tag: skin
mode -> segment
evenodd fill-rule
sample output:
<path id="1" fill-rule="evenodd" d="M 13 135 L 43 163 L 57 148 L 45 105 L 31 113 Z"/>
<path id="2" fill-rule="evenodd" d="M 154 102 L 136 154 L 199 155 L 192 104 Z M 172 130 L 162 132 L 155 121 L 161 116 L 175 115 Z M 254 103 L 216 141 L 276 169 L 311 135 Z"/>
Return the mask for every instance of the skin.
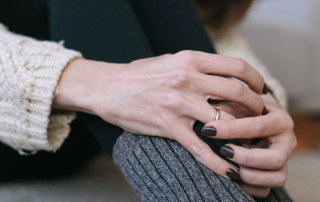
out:
<path id="1" fill-rule="evenodd" d="M 127 64 L 117 64 L 77 59 L 70 63 L 64 71 L 58 84 L 59 88 L 59 94 L 55 95 L 52 108 L 65 109 L 87 112 L 101 117 L 106 121 L 133 133 L 164 137 L 178 141 L 182 145 L 200 162 L 216 173 L 224 177 L 229 169 L 236 171 L 229 163 L 219 157 L 193 132 L 192 128 L 196 119 L 216 128 L 218 132 L 216 138 L 241 138 L 248 139 L 260 136 L 267 137 L 269 141 L 283 142 L 273 145 L 275 149 L 283 146 L 281 154 L 284 165 L 292 149 L 287 149 L 294 147 L 293 139 L 282 137 L 279 131 L 287 130 L 292 132 L 292 127 L 287 128 L 287 125 L 280 125 L 281 130 L 273 129 L 278 127 L 270 124 L 274 118 L 280 119 L 289 116 L 275 108 L 270 108 L 271 114 L 264 117 L 259 123 L 265 124 L 265 130 L 249 135 L 244 132 L 252 127 L 250 121 L 246 121 L 248 116 L 253 119 L 258 119 L 263 111 L 265 97 L 260 97 L 264 84 L 263 78 L 252 66 L 240 59 L 194 51 L 183 51 L 173 55 L 169 54 L 157 57 L 138 60 Z M 261 151 L 258 157 L 244 148 L 229 145 L 234 149 L 235 155 L 232 160 L 241 165 L 240 173 L 241 179 L 241 185 L 249 194 L 263 196 L 269 187 L 274 186 L 264 176 L 268 176 L 275 180 L 279 175 L 283 176 L 284 172 L 273 171 L 283 167 L 280 163 L 268 167 L 258 159 L 264 158 L 269 160 L 270 152 Z M 237 104 L 223 105 L 220 121 L 212 122 L 216 112 L 207 102 L 208 98 L 230 100 Z M 223 78 L 228 76 L 237 78 L 248 84 L 249 89 L 237 81 Z M 241 131 L 241 133 L 228 133 L 228 128 Z M 247 162 L 240 161 L 249 155 L 252 160 Z M 253 167 L 261 168 L 262 172 L 257 174 Z M 234 118 L 244 118 L 238 120 Z"/>
<path id="2" fill-rule="evenodd" d="M 263 116 L 253 117 L 249 111 L 237 104 L 221 104 L 220 108 L 228 113 L 233 114 L 236 119 L 229 121 L 223 120 L 209 123 L 205 126 L 215 127 L 217 131 L 217 135 L 213 138 L 222 139 L 237 139 L 245 137 L 249 139 L 240 139 L 240 141 L 245 143 L 249 142 L 254 138 L 264 138 L 267 140 L 268 144 L 267 148 L 256 148 L 250 149 L 230 144 L 225 145 L 232 148 L 234 152 L 233 158 L 228 158 L 240 165 L 240 176 L 241 180 L 239 184 L 247 193 L 253 196 L 264 198 L 269 194 L 271 187 L 282 187 L 286 181 L 287 173 L 287 162 L 291 153 L 297 144 L 296 138 L 293 131 L 294 124 L 290 116 L 282 110 L 274 98 L 270 93 L 266 95 L 261 96 L 265 104 L 269 111 L 267 115 Z"/>

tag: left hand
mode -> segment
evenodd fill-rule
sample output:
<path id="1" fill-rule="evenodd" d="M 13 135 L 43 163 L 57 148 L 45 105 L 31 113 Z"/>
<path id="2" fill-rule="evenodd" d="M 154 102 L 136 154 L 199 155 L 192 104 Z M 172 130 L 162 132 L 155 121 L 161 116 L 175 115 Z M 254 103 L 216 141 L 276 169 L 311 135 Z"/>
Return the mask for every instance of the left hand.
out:
<path id="1" fill-rule="evenodd" d="M 287 162 L 291 153 L 296 146 L 297 142 L 293 130 L 294 125 L 290 116 L 280 108 L 273 96 L 269 94 L 262 96 L 269 113 L 266 115 L 253 117 L 249 111 L 235 103 L 224 103 L 220 104 L 220 109 L 225 112 L 231 114 L 237 118 L 236 120 L 225 120 L 213 121 L 204 125 L 207 127 L 214 127 L 217 132 L 214 138 L 221 139 L 238 139 L 242 142 L 251 142 L 251 139 L 258 138 L 263 138 L 267 140 L 267 148 L 253 148 L 251 149 L 231 144 L 226 144 L 220 151 L 229 159 L 236 163 L 240 166 L 240 180 L 239 184 L 249 195 L 264 198 L 269 194 L 271 187 L 279 187 L 283 186 L 286 180 L 287 172 Z"/>

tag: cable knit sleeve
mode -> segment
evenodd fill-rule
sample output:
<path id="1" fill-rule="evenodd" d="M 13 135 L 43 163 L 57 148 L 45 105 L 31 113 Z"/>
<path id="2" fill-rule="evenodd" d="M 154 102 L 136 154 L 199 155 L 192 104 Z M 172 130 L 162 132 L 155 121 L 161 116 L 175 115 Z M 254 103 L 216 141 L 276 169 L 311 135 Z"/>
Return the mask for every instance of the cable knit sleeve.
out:
<path id="1" fill-rule="evenodd" d="M 274 95 L 278 102 L 281 108 L 285 111 L 287 111 L 287 96 L 286 92 L 278 80 L 275 79 L 270 73 L 268 69 L 254 54 L 250 48 L 246 40 L 243 38 L 233 33 L 218 37 L 213 34 L 213 33 L 209 31 L 209 34 L 211 38 L 218 53 L 219 54 L 228 56 L 233 57 L 241 58 L 247 62 L 252 66 L 264 77 L 265 81 L 272 90 Z"/>
<path id="2" fill-rule="evenodd" d="M 51 113 L 51 107 L 56 87 L 60 76 L 63 69 L 72 59 L 81 57 L 81 53 L 74 51 L 65 49 L 63 46 L 53 42 L 39 41 L 9 32 L 4 26 L 0 24 L 0 141 L 1 141 L 18 150 L 22 153 L 23 150 L 33 151 L 42 150 L 55 151 L 60 147 L 69 132 L 69 123 L 75 118 L 74 112 L 62 111 Z"/>

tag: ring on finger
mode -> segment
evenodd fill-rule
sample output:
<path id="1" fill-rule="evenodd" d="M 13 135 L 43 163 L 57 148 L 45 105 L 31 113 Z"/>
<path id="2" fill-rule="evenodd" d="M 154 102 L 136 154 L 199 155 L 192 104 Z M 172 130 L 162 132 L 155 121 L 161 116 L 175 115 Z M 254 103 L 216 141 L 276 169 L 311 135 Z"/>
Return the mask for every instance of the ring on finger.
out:
<path id="1" fill-rule="evenodd" d="M 215 104 L 213 105 L 211 105 L 215 111 L 215 115 L 213 120 L 215 121 L 220 120 L 221 112 L 219 108 L 219 105 Z"/>

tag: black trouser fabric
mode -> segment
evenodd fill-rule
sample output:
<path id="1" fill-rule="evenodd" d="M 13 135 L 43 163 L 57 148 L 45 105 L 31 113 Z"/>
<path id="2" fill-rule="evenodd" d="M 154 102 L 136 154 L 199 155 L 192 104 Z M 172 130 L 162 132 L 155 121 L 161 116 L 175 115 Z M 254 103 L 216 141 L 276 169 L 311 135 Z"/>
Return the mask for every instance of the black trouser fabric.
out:
<path id="1" fill-rule="evenodd" d="M 57 41 L 64 41 L 66 47 L 80 51 L 84 57 L 88 59 L 119 63 L 127 63 L 137 59 L 155 56 L 167 53 L 175 53 L 182 50 L 197 50 L 210 53 L 215 53 L 210 41 L 203 28 L 189 0 L 163 0 L 159 1 L 143 0 L 54 0 L 27 0 L 1 0 L 0 5 L 0 21 L 8 26 L 10 30 L 36 38 Z M 32 156 L 20 156 L 10 148 L 4 145 L 0 145 L 0 170 L 6 172 L 0 172 L 0 177 L 4 178 L 21 177 L 54 177 L 58 175 L 67 174 L 74 170 L 83 164 L 98 152 L 100 148 L 95 140 L 97 140 L 104 150 L 111 155 L 113 146 L 124 130 L 105 122 L 99 117 L 83 113 L 78 113 L 78 119 L 71 124 L 72 130 L 70 135 L 60 149 L 54 154 L 47 152 L 40 152 Z M 219 148 L 227 142 L 223 140 L 215 140 L 201 136 L 199 137 L 209 144 L 213 151 L 220 155 Z M 199 135 L 203 124 L 196 122 L 194 129 Z M 24 171 L 16 168 L 23 167 Z"/>
<path id="2" fill-rule="evenodd" d="M 127 63 L 134 60 L 169 53 L 175 53 L 182 50 L 198 50 L 211 53 L 215 52 L 192 6 L 188 0 L 162 1 L 132 0 L 134 1 L 124 0 L 94 0 L 90 1 L 82 0 L 29 0 L 28 2 L 23 0 L 2 0 L 0 3 L 0 22 L 9 27 L 10 31 L 36 38 L 42 40 L 64 41 L 66 47 L 80 51 L 86 59 L 98 60 L 102 61 L 120 63 Z M 77 122 L 81 122 L 86 126 L 88 130 L 82 130 L 93 134 L 105 151 L 111 155 L 113 147 L 118 137 L 123 131 L 122 129 L 105 122 L 99 117 L 83 113 L 78 113 L 78 118 Z M 30 159 L 39 156 L 38 154 L 31 157 L 20 157 L 17 159 Z M 64 143 L 62 148 L 67 147 Z M 10 149 L 5 146 L 5 150 Z M 42 161 L 41 157 L 38 162 Z"/>
<path id="3" fill-rule="evenodd" d="M 167 53 L 175 53 L 182 50 L 197 50 L 211 53 L 215 52 L 192 6 L 188 0 L 162 1 L 132 0 L 94 0 L 90 1 L 84 0 L 31 0 L 27 1 L 21 0 L 1 0 L 0 5 L 0 22 L 8 26 L 8 30 L 42 40 L 64 41 L 66 47 L 80 51 L 86 59 L 96 60 L 119 63 L 127 63 L 137 59 L 155 56 Z M 124 130 L 105 122 L 99 117 L 83 113 L 78 113 L 78 119 L 72 128 L 82 124 L 86 126 L 86 130 L 82 130 L 83 133 L 87 132 L 86 138 L 92 138 L 92 133 L 104 150 L 111 155 L 113 147 L 118 137 Z M 42 163 L 46 153 L 49 160 L 53 154 L 47 152 L 30 156 L 20 156 L 14 152 L 9 152 L 10 148 L 6 146 L 0 146 L 4 150 L 3 155 L 11 153 L 13 157 L 8 158 L 12 162 L 18 163 L 25 161 L 13 159 L 35 159 Z M 52 170 L 69 166 L 75 169 L 78 165 L 75 163 L 61 167 L 59 162 L 52 160 Z M 64 143 L 58 152 L 65 152 L 68 143 Z M 4 160 L 3 165 L 15 165 Z M 34 174 L 30 173 L 26 176 L 34 176 L 41 172 L 34 172 Z M 89 153 L 91 147 L 81 148 Z M 73 138 L 74 144 L 77 144 L 77 138 Z M 71 131 L 69 139 L 74 135 Z M 8 169 L 12 173 L 15 169 Z M 46 169 L 41 170 L 46 174 Z M 0 169 L 5 169 L 5 166 Z"/>
<path id="4" fill-rule="evenodd" d="M 51 39 L 57 41 L 64 40 L 66 47 L 81 51 L 86 58 L 96 60 L 119 63 L 125 63 L 142 58 L 150 57 L 168 53 L 174 53 L 184 50 L 197 50 L 211 53 L 215 53 L 210 41 L 204 30 L 202 25 L 188 0 L 166 0 L 158 1 L 136 0 L 119 0 L 115 1 L 107 0 L 97 0 L 91 1 L 81 0 L 75 1 L 49 0 L 50 16 L 50 27 Z M 100 118 L 87 114 L 79 113 L 79 118 L 81 118 L 102 145 L 105 151 L 111 154 L 113 145 L 118 137 L 123 131 L 119 128 L 106 123 Z"/>

